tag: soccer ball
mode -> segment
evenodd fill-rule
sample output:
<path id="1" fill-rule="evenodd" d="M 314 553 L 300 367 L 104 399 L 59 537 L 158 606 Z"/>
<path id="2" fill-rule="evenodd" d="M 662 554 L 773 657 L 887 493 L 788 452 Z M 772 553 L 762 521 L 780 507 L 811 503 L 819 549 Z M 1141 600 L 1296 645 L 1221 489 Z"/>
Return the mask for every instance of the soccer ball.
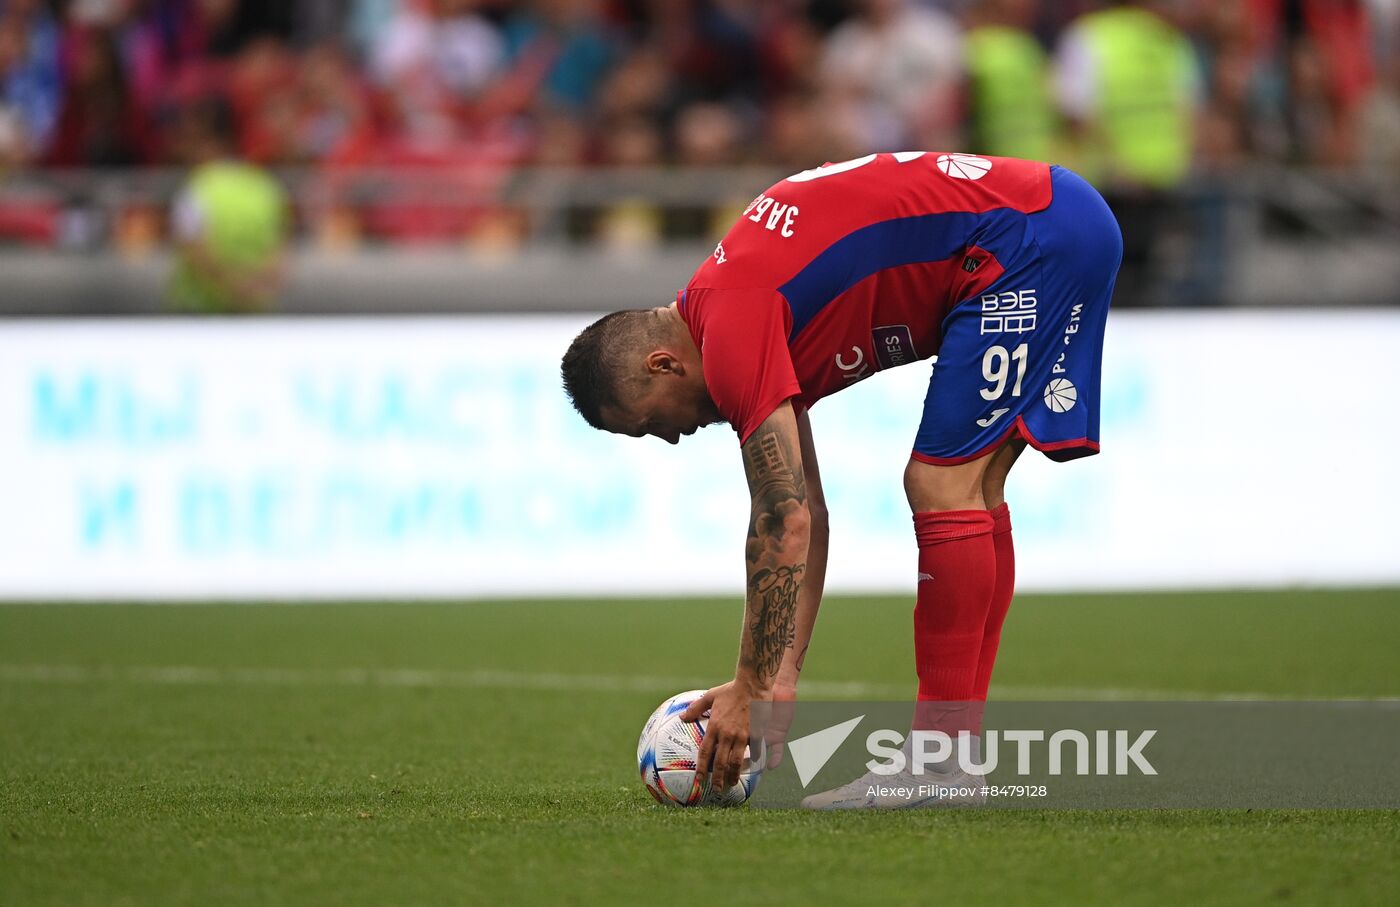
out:
<path id="1" fill-rule="evenodd" d="M 761 745 L 758 761 L 746 759 L 737 784 L 724 791 L 712 790 L 708 780 L 702 785 L 696 778 L 697 756 L 709 718 L 703 717 L 696 722 L 683 721 L 681 715 L 690 703 L 704 695 L 705 690 L 692 690 L 670 697 L 655 710 L 645 724 L 638 743 L 638 764 L 643 783 L 657 801 L 668 806 L 737 806 L 747 801 L 757 787 L 767 748 Z"/>

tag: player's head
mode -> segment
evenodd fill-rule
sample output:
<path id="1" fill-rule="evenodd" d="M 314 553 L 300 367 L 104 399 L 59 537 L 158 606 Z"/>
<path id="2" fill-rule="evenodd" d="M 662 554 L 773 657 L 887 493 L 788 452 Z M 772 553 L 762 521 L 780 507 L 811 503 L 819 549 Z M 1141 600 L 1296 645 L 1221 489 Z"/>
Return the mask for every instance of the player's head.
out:
<path id="1" fill-rule="evenodd" d="M 577 411 L 595 428 L 637 437 L 653 435 L 676 444 L 679 438 L 720 419 L 704 383 L 699 354 L 684 324 L 668 308 L 617 311 L 598 320 L 579 334 L 564 355 L 561 369 L 564 387 Z"/>

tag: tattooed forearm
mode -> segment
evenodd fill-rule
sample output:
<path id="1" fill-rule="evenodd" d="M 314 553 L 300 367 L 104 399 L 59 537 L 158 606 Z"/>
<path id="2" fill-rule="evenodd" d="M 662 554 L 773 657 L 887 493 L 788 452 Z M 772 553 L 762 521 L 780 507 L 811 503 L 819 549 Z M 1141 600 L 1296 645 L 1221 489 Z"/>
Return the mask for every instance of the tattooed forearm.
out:
<path id="1" fill-rule="evenodd" d="M 806 567 L 811 517 L 806 501 L 807 493 L 796 421 L 790 410 L 770 417 L 744 444 L 743 455 L 751 496 L 751 510 L 746 553 L 748 583 L 744 635 L 741 646 L 740 669 L 765 688 L 772 684 L 796 638 L 797 605 Z"/>
<path id="2" fill-rule="evenodd" d="M 771 429 L 760 428 L 744 451 L 752 498 L 756 505 L 761 504 L 770 509 L 785 500 L 806 501 L 805 479 L 801 469 L 793 469 L 797 458 L 790 449 L 791 443 Z"/>
<path id="3" fill-rule="evenodd" d="M 789 518 L 806 506 L 806 483 L 800 464 L 799 454 L 795 450 L 795 439 L 786 438 L 774 429 L 763 426 L 743 448 L 752 501 L 752 509 L 746 553 L 751 569 L 765 553 L 776 553 L 783 545 L 786 538 Z"/>
<path id="4" fill-rule="evenodd" d="M 796 606 L 805 564 L 781 566 L 773 569 L 761 568 L 754 573 L 749 583 L 749 598 L 756 606 L 750 629 L 753 667 L 760 678 L 771 678 L 776 674 L 783 661 L 787 649 L 792 646 L 795 633 Z"/>

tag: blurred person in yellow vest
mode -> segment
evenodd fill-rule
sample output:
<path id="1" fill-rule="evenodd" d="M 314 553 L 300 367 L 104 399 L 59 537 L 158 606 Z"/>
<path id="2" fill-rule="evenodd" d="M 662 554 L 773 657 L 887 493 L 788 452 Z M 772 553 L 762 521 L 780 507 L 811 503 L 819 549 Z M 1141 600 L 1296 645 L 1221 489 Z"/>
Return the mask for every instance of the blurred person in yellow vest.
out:
<path id="1" fill-rule="evenodd" d="M 172 207 L 172 232 L 175 243 L 175 264 L 168 291 L 171 306 L 183 312 L 236 313 L 268 310 L 275 303 L 284 281 L 288 199 L 278 181 L 263 169 L 234 157 L 231 119 L 224 105 L 206 101 L 180 112 L 175 137 L 178 150 L 195 166 Z"/>
<path id="2" fill-rule="evenodd" d="M 970 132 L 969 150 L 985 154 L 1046 161 L 1061 160 L 1060 119 L 1050 96 L 1048 56 L 1031 30 L 1038 7 L 1037 0 L 988 0 L 970 7 L 965 45 L 967 72 L 967 95 Z"/>
<path id="3" fill-rule="evenodd" d="M 1203 87 L 1197 61 L 1187 36 L 1167 18 L 1163 2 L 1110 2 L 1104 8 L 1075 19 L 1063 33 L 1054 61 L 1054 89 L 1059 105 L 1071 124 L 1075 143 L 1073 165 L 1102 191 L 1121 224 L 1125 247 L 1117 300 L 1119 304 L 1149 304 L 1157 288 L 1152 271 L 1153 252 L 1173 203 L 1172 192 L 1180 188 L 1190 173 L 1194 147 L 1194 121 Z"/>

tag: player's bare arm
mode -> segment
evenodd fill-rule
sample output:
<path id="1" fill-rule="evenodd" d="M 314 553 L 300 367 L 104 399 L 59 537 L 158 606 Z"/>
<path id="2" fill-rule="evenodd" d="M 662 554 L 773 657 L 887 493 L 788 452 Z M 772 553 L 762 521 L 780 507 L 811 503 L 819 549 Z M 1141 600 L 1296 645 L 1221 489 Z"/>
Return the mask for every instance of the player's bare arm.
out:
<path id="1" fill-rule="evenodd" d="M 804 409 L 797 412 L 803 478 L 806 485 L 810 527 L 807 562 L 797 600 L 793 645 L 786 650 L 773 691 L 774 710 L 768 722 L 766 737 L 769 748 L 769 767 L 776 766 L 782 759 L 783 739 L 793 716 L 792 702 L 796 699 L 799 680 L 810 645 L 823 594 L 829 539 L 828 516 L 808 414 Z"/>
<path id="2" fill-rule="evenodd" d="M 778 672 L 774 693 L 795 693 L 808 650 L 823 595 L 829 539 L 828 516 L 808 414 L 804 409 L 796 414 L 802 463 L 802 475 L 806 489 L 806 501 L 810 519 L 808 552 L 802 585 L 798 597 L 793 644 L 787 651 Z"/>
<path id="3" fill-rule="evenodd" d="M 745 614 L 734 681 L 714 689 L 691 705 L 689 712 L 698 717 L 707 708 L 712 712 L 698 759 L 702 779 L 707 765 L 714 773 L 711 786 L 723 790 L 736 783 L 749 739 L 749 701 L 772 699 L 781 667 L 795 649 L 798 612 L 807 567 L 811 521 L 797 418 L 790 402 L 785 402 L 756 429 L 741 449 L 751 497 L 751 512 L 745 551 L 747 580 Z"/>

